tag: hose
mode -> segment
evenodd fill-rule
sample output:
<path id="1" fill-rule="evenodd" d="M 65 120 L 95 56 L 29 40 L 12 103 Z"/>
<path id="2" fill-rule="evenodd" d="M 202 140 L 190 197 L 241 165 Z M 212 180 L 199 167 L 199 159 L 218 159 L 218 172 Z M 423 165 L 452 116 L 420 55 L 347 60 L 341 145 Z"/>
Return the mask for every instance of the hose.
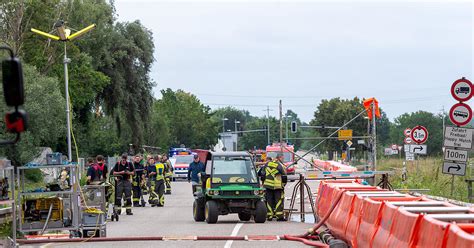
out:
<path id="1" fill-rule="evenodd" d="M 329 248 L 329 246 L 321 242 L 317 241 L 312 241 L 308 239 L 295 236 L 287 235 L 285 235 L 283 236 L 285 240 L 294 241 L 302 242 L 303 243 L 307 245 L 316 247 Z"/>

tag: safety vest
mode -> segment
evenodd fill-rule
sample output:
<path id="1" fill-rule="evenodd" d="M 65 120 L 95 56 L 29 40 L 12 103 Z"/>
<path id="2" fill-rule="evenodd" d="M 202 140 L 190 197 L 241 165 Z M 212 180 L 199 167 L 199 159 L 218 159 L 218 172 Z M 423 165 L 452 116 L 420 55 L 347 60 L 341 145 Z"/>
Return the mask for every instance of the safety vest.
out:
<path id="1" fill-rule="evenodd" d="M 263 184 L 265 188 L 274 189 L 281 189 L 283 188 L 281 174 L 278 170 L 278 168 L 279 164 L 275 162 L 269 162 L 265 168 L 265 177 L 264 184 Z"/>
<path id="2" fill-rule="evenodd" d="M 157 174 L 156 175 L 156 179 L 157 181 L 161 180 L 164 180 L 165 174 L 165 165 L 162 163 L 156 163 L 155 165 Z"/>
<path id="3" fill-rule="evenodd" d="M 173 176 L 173 172 L 171 163 L 169 160 L 165 162 L 166 173 L 165 174 L 166 177 L 171 177 Z"/>

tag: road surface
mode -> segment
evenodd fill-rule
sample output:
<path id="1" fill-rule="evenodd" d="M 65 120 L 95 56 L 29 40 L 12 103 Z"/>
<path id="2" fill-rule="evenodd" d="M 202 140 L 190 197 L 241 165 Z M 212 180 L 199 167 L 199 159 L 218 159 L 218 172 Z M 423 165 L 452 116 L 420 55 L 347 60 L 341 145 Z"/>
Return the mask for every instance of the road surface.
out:
<path id="1" fill-rule="evenodd" d="M 177 236 L 181 237 L 190 236 L 221 236 L 268 235 L 301 234 L 314 225 L 311 223 L 303 223 L 299 222 L 299 218 L 292 218 L 298 221 L 280 222 L 273 221 L 262 224 L 257 224 L 252 221 L 245 222 L 239 221 L 238 216 L 235 214 L 224 216 L 219 216 L 219 220 L 217 224 L 208 224 L 205 222 L 194 222 L 192 212 L 193 197 L 191 191 L 191 186 L 188 182 L 182 181 L 172 182 L 172 195 L 165 195 L 165 207 L 155 207 L 133 208 L 134 216 L 128 216 L 123 213 L 120 217 L 120 222 L 108 222 L 107 227 L 107 237 L 144 236 L 162 236 L 173 237 Z M 270 247 L 274 248 L 281 247 L 306 247 L 302 243 L 286 241 L 168 241 L 143 241 L 139 242 L 112 242 L 90 243 L 47 244 L 41 247 L 109 247 L 113 248 L 124 247 L 222 247 L 228 248 L 233 247 Z M 289 182 L 287 186 L 286 193 L 287 199 L 285 208 L 289 207 L 290 196 L 293 188 L 296 182 Z M 311 183 L 312 189 L 316 187 L 315 182 L 313 180 Z M 309 202 L 307 199 L 306 209 L 310 210 Z M 40 247 L 38 246 L 21 246 L 24 247 Z M 297 204 L 295 208 L 299 208 Z"/>

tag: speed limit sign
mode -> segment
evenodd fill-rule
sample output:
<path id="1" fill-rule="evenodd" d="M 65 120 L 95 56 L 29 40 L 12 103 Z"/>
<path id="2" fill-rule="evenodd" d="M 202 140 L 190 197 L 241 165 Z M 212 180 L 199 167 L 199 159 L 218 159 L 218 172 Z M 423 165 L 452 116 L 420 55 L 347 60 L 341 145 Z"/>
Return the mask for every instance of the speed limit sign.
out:
<path id="1" fill-rule="evenodd" d="M 425 143 L 428 137 L 428 130 L 423 126 L 417 126 L 413 128 L 411 132 L 411 137 L 412 141 L 418 144 L 422 144 Z"/>

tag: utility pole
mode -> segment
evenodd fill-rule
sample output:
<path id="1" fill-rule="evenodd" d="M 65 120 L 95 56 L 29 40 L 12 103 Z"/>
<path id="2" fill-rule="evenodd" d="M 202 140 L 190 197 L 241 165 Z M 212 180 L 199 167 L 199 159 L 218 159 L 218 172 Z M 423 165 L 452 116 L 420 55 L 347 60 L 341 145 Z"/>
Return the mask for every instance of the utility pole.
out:
<path id="1" fill-rule="evenodd" d="M 267 113 L 267 144 L 270 145 L 270 122 L 269 118 L 270 118 L 269 114 L 271 110 L 267 104 L 267 109 L 263 111 L 266 111 Z"/>
<path id="2" fill-rule="evenodd" d="M 376 117 L 375 110 L 376 112 L 375 105 L 375 99 L 372 103 L 372 125 L 373 125 L 372 129 L 373 149 L 372 148 L 373 161 L 372 170 L 375 171 L 376 171 L 376 157 L 377 159 L 376 150 Z"/>
<path id="3" fill-rule="evenodd" d="M 280 145 L 283 143 L 283 133 L 282 116 L 282 100 L 280 100 L 279 103 L 279 121 L 280 137 L 279 139 Z"/>

